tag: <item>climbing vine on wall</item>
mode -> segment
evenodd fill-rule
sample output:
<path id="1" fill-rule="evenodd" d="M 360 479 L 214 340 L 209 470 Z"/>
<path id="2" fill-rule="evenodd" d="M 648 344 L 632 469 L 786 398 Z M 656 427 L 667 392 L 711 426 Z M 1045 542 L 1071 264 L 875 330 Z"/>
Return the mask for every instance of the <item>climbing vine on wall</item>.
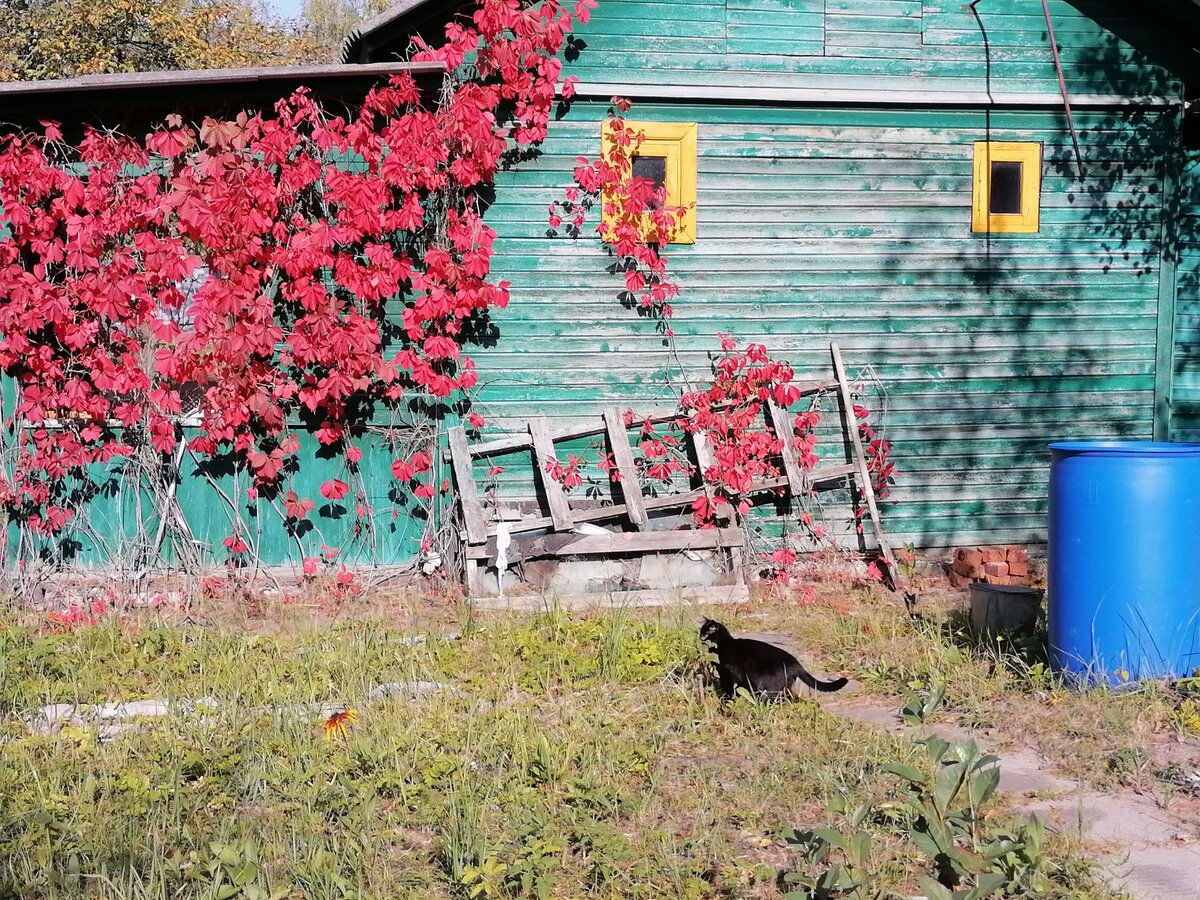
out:
<path id="1" fill-rule="evenodd" d="M 714 527 L 718 521 L 747 513 L 754 502 L 752 485 L 782 477 L 782 452 L 787 441 L 803 471 L 811 471 L 817 463 L 817 430 L 821 416 L 819 396 L 807 409 L 791 412 L 791 434 L 777 434 L 765 424 L 767 402 L 789 412 L 800 396 L 790 364 L 771 357 L 765 345 L 751 343 L 742 349 L 730 334 L 719 334 L 720 354 L 713 354 L 712 379 L 706 388 L 685 392 L 680 399 L 681 417 L 656 428 L 648 421 L 643 427 L 637 445 L 639 471 L 648 490 L 692 471 L 673 434 L 683 431 L 701 434 L 711 447 L 714 463 L 698 474 L 711 490 L 694 501 L 693 512 L 697 527 Z M 612 269 L 623 277 L 622 304 L 658 321 L 670 347 L 674 337 L 670 324 L 681 287 L 668 268 L 666 250 L 678 225 L 696 210 L 669 205 L 665 188 L 634 175 L 632 162 L 645 136 L 623 118 L 632 106 L 628 100 L 614 96 L 605 131 L 613 136 L 596 159 L 579 158 L 574 172 L 575 185 L 548 209 L 552 235 L 563 229 L 573 238 L 582 237 L 590 213 L 599 208 L 602 213 L 594 231 L 614 261 Z M 854 424 L 863 442 L 873 489 L 884 499 L 897 473 L 890 457 L 890 443 L 877 434 L 865 406 L 854 405 Z M 795 549 L 785 543 L 763 554 L 776 578 L 790 579 L 798 558 Z M 801 505 L 799 527 L 809 543 L 827 543 L 827 531 L 805 507 L 806 498 L 795 498 Z M 598 462 L 599 469 L 617 481 L 619 475 L 607 453 Z M 854 525 L 862 533 L 863 505 L 855 504 Z M 570 469 L 574 484 L 580 483 L 578 463 Z M 868 571 L 880 578 L 878 565 Z"/>
<path id="2" fill-rule="evenodd" d="M 0 202 L 8 235 L 0 245 L 0 366 L 16 388 L 15 402 L 4 412 L 18 451 L 0 478 L 0 504 L 31 534 L 53 537 L 69 527 L 94 489 L 89 468 L 147 452 L 167 464 L 181 443 L 202 463 L 220 463 L 248 476 L 246 502 L 268 501 L 296 535 L 318 503 L 344 504 L 365 524 L 373 517 L 358 470 L 363 434 L 372 416 L 419 396 L 432 403 L 460 397 L 476 383 L 475 367 L 464 347 L 481 318 L 508 303 L 507 285 L 490 277 L 494 231 L 483 223 L 481 198 L 508 154 L 543 140 L 557 89 L 569 97 L 572 82 L 560 83 L 559 51 L 574 21 L 586 21 L 594 2 L 483 0 L 470 23 L 451 23 L 444 46 L 422 48 L 415 58 L 443 62 L 454 74 L 441 102 L 428 103 L 406 73 L 371 91 L 354 115 L 332 116 L 303 88 L 268 111 L 192 124 L 173 116 L 142 140 L 90 130 L 74 145 L 50 122 L 42 133 L 9 135 L 0 144 Z M 321 500 L 300 495 L 294 487 L 302 446 L 312 443 L 342 459 L 342 473 L 320 485 Z M 410 495 L 427 503 L 438 490 L 428 452 L 396 458 L 392 475 Z M 233 558 L 254 551 L 236 516 L 224 546 Z M 187 387 L 198 395 L 194 432 L 184 430 Z M 186 293 L 182 285 L 200 274 L 199 287 Z"/>
<path id="3" fill-rule="evenodd" d="M 563 227 L 571 237 L 581 236 L 590 212 L 599 207 L 602 219 L 595 229 L 614 258 L 613 268 L 624 278 L 623 304 L 657 321 L 662 332 L 671 337 L 672 301 L 680 295 L 679 285 L 668 271 L 666 250 L 671 236 L 687 216 L 695 214 L 693 209 L 669 205 L 665 186 L 656 188 L 651 180 L 634 176 L 632 162 L 645 136 L 621 117 L 631 107 L 628 100 L 614 96 L 606 128 L 610 137 L 597 159 L 578 158 L 574 172 L 575 186 L 567 189 L 563 199 L 550 204 L 549 223 L 554 234 Z"/>

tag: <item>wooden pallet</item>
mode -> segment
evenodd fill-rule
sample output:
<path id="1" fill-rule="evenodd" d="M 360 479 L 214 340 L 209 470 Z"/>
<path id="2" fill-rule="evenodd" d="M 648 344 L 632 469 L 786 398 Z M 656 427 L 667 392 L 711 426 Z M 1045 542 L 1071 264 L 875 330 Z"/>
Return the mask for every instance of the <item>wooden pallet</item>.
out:
<path id="1" fill-rule="evenodd" d="M 617 407 L 606 408 L 598 423 L 557 430 L 542 416 L 527 420 L 528 433 L 471 445 L 462 426 L 449 430 L 449 456 L 455 480 L 465 548 L 464 582 L 471 597 L 479 593 L 480 566 L 496 555 L 496 536 L 502 527 L 510 536 L 539 532 L 549 533 L 519 545 L 522 558 L 604 556 L 724 549 L 737 584 L 745 585 L 741 551 L 746 540 L 733 512 L 714 529 L 653 530 L 651 513 L 688 509 L 697 498 L 712 494 L 707 485 L 677 494 L 649 497 L 624 488 L 640 484 L 623 415 Z M 893 554 L 883 532 L 838 345 L 830 344 L 844 430 L 848 433 L 855 462 L 804 472 L 789 440 L 783 440 L 782 476 L 752 483 L 752 494 L 786 488 L 793 496 L 857 480 L 857 489 L 865 498 L 877 543 L 895 581 L 898 577 Z M 537 475 L 546 503 L 541 516 L 490 523 L 473 476 L 473 461 L 523 449 L 532 450 Z M 558 442 L 604 434 L 620 477 L 620 485 L 610 484 L 611 504 L 588 508 L 573 507 L 558 481 L 547 472 Z M 575 533 L 580 524 L 625 520 L 636 530 L 595 535 Z M 794 432 L 787 412 L 768 401 L 765 414 L 774 433 L 789 436 Z M 688 434 L 700 472 L 712 464 L 711 450 L 702 434 Z M 801 396 L 810 396 L 831 387 L 822 381 L 796 384 Z M 638 418 L 637 423 L 663 424 L 678 419 L 678 415 Z"/>

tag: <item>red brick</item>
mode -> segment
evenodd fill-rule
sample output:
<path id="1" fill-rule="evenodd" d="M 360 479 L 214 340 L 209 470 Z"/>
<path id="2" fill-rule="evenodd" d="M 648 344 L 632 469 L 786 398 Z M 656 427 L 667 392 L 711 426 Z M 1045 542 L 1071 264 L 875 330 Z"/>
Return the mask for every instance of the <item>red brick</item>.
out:
<path id="1" fill-rule="evenodd" d="M 1028 562 L 1026 559 L 1013 560 L 1011 557 L 1008 563 L 1009 574 L 1022 577 L 1027 577 L 1029 573 Z"/>
<path id="2" fill-rule="evenodd" d="M 981 565 L 970 565 L 965 561 L 960 560 L 955 562 L 952 567 L 953 571 L 962 576 L 970 578 L 975 578 L 980 576 L 983 570 Z"/>
<path id="3" fill-rule="evenodd" d="M 1015 562 L 1019 563 L 1023 565 L 1027 565 L 1028 559 L 1028 555 L 1026 549 L 1019 547 L 1009 547 L 1007 550 L 1007 561 L 1011 564 Z"/>
<path id="4" fill-rule="evenodd" d="M 1009 573 L 1009 567 L 1007 563 L 1003 562 L 987 562 L 984 566 L 984 575 L 990 578 L 1007 576 Z"/>
<path id="5" fill-rule="evenodd" d="M 982 551 L 979 548 L 970 547 L 957 549 L 955 556 L 955 561 L 964 563 L 967 567 L 978 567 L 982 565 L 983 559 Z"/>
<path id="6" fill-rule="evenodd" d="M 956 588 L 963 589 L 969 588 L 972 582 L 971 578 L 962 575 L 955 571 L 951 570 L 948 577 L 951 585 Z"/>
<path id="7" fill-rule="evenodd" d="M 1001 563 L 1006 561 L 1006 550 L 999 548 L 984 548 L 982 551 L 982 559 L 985 564 L 994 562 Z"/>

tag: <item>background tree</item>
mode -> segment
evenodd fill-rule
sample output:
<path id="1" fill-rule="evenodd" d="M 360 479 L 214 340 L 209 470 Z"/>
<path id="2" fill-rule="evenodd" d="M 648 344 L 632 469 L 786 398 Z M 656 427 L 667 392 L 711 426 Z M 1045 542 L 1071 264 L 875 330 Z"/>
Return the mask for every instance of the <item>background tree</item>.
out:
<path id="1" fill-rule="evenodd" d="M 394 0 L 306 0 L 302 14 L 308 28 L 308 33 L 317 53 L 326 60 L 339 60 L 343 41 L 350 31 L 362 22 L 382 12 L 391 6 Z"/>
<path id="2" fill-rule="evenodd" d="M 117 72 L 215 68 L 296 63 L 311 60 L 320 53 L 309 35 L 275 18 L 263 5 L 245 0 L 3 0 L 0 4 L 0 80 L 35 80 Z"/>

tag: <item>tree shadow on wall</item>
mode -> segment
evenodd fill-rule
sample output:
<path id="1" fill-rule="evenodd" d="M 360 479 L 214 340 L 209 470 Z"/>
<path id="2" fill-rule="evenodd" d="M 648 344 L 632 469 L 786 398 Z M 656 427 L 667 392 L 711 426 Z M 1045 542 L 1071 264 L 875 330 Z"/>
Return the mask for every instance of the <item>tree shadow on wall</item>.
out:
<path id="1" fill-rule="evenodd" d="M 1163 97 L 1173 84 L 1145 57 L 1112 33 L 1089 47 L 1070 47 L 1072 95 L 1115 95 L 1133 102 L 1106 108 L 1084 103 L 1074 110 L 1085 169 L 1079 171 L 1063 107 L 1050 112 L 1044 125 L 1030 121 L 1034 112 L 993 108 L 980 114 L 978 134 L 962 129 L 962 165 L 969 167 L 972 141 L 1034 140 L 1022 134 L 1033 127 L 1044 134 L 1042 224 L 1039 235 L 971 234 L 969 208 L 963 208 L 963 235 L 939 239 L 933 253 L 929 228 L 916 217 L 886 225 L 899 250 L 883 255 L 880 296 L 867 299 L 882 332 L 904 334 L 910 350 L 883 347 L 873 359 L 855 359 L 853 333 L 840 336 L 849 363 L 873 362 L 889 384 L 894 455 L 902 476 L 888 525 L 894 539 L 932 546 L 986 540 L 989 532 L 1030 542 L 1044 540 L 1049 441 L 1070 438 L 1151 438 L 1160 268 L 1176 265 L 1197 244 L 1196 219 L 1179 216 L 1183 195 L 1163 200 L 1164 173 L 1181 171 L 1180 106 L 1150 106 L 1147 99 Z M 915 331 L 910 303 L 940 297 L 940 314 Z M 988 91 L 993 89 L 986 15 L 979 22 Z M 929 192 L 931 214 L 945 209 L 948 193 L 914 181 L 915 188 Z M 1058 88 L 1049 46 L 1045 47 L 1046 87 Z"/>

